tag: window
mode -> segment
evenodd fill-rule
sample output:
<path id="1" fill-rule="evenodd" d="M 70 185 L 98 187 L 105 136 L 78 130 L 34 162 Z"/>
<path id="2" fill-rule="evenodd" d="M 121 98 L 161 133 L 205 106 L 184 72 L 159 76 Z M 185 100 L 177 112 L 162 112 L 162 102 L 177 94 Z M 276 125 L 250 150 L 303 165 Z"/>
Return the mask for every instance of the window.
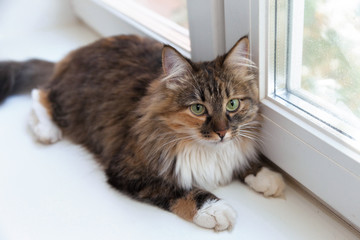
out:
<path id="1" fill-rule="evenodd" d="M 182 0 L 171 1 L 155 0 L 137 0 L 133 1 L 129 0 L 100 0 L 105 4 L 116 11 L 122 14 L 127 18 L 130 19 L 140 25 L 144 28 L 148 29 L 154 33 L 159 35 L 176 45 L 183 50 L 190 53 L 190 46 L 187 15 L 186 1 Z"/>
<path id="2" fill-rule="evenodd" d="M 171 1 L 161 0 L 135 0 L 134 2 L 138 3 L 162 16 L 179 25 L 187 29 L 188 29 L 188 25 L 187 6 L 186 0 L 175 0 Z"/>
<path id="3" fill-rule="evenodd" d="M 125 33 L 132 33 L 150 36 L 160 41 L 174 45 L 180 52 L 196 61 L 203 60 L 210 60 L 230 49 L 239 38 L 245 35 L 250 36 L 252 60 L 259 66 L 259 88 L 261 100 L 261 110 L 264 118 L 263 129 L 263 151 L 266 156 L 323 202 L 354 226 L 360 229 L 360 157 L 358 143 L 360 104 L 359 59 L 359 25 L 360 1 L 311 0 L 191 0 L 187 0 L 188 28 L 170 21 L 171 16 L 160 12 L 154 19 L 163 19 L 155 24 L 170 26 L 187 31 L 188 47 L 179 42 L 179 38 L 152 29 L 155 23 L 150 26 L 142 23 L 145 13 L 156 14 L 146 6 L 145 0 L 72 0 L 77 15 L 104 36 Z M 120 1 L 136 7 L 124 12 L 124 4 L 119 4 Z M 131 17 L 131 11 L 140 18 Z M 176 1 L 163 1 L 167 3 Z"/>
<path id="4" fill-rule="evenodd" d="M 142 0 L 131 1 L 129 0 L 72 0 L 73 7 L 77 15 L 84 21 L 98 32 L 104 36 L 108 36 L 116 34 L 128 34 L 130 33 L 149 36 L 155 39 L 173 46 L 185 56 L 197 61 L 202 60 L 210 60 L 225 52 L 224 41 L 224 4 L 223 0 L 208 0 L 186 1 L 182 0 L 170 1 L 161 1 L 162 7 L 167 6 L 167 10 L 160 10 L 153 4 L 148 8 L 150 1 Z M 175 20 L 176 11 L 181 12 L 186 12 L 188 17 L 188 22 L 181 20 Z M 174 2 L 179 2 L 177 10 L 171 6 Z M 151 0 L 159 3 L 161 0 Z M 173 8 L 174 11 L 168 10 Z M 152 10 L 156 7 L 156 11 Z"/>
<path id="5" fill-rule="evenodd" d="M 359 121 L 358 103 L 356 99 L 360 97 L 358 72 L 359 66 L 356 59 L 359 54 L 356 50 L 357 36 L 360 32 L 359 23 L 359 1 L 352 1 L 348 3 L 330 0 L 301 1 L 283 0 L 271 0 L 268 4 L 258 3 L 258 9 L 264 13 L 266 17 L 260 17 L 260 24 L 256 27 L 259 31 L 259 35 L 253 37 L 260 39 L 259 46 L 263 47 L 265 53 L 264 60 L 259 58 L 260 70 L 265 71 L 261 78 L 263 91 L 262 96 L 262 106 L 265 119 L 264 128 L 265 147 L 267 155 L 278 165 L 335 211 L 346 219 L 356 227 L 360 226 L 359 216 L 360 212 L 357 206 L 360 201 L 360 193 L 352 190 L 360 188 Z"/>
<path id="6" fill-rule="evenodd" d="M 357 45 L 360 34 L 360 1 L 342 2 L 331 0 L 319 0 L 307 1 L 273 1 L 270 7 L 274 15 L 271 26 L 271 31 L 276 42 L 270 45 L 270 50 L 273 54 L 274 84 L 273 94 L 303 112 L 315 121 L 319 121 L 331 129 L 334 134 L 343 141 L 355 146 L 359 140 L 360 112 L 360 64 L 358 60 L 360 56 L 360 49 Z"/>

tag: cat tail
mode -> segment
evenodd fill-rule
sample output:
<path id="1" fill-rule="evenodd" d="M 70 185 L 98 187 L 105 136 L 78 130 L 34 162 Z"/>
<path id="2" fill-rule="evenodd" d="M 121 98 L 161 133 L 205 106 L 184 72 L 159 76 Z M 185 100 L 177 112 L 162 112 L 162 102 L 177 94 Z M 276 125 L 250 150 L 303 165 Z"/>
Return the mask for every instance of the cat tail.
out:
<path id="1" fill-rule="evenodd" d="M 21 62 L 13 61 L 4 61 L 0 62 L 0 103 L 9 95 L 18 93 L 29 92 L 33 88 L 35 88 L 45 83 L 51 76 L 53 72 L 55 63 L 51 62 L 42 60 L 34 59 Z"/>

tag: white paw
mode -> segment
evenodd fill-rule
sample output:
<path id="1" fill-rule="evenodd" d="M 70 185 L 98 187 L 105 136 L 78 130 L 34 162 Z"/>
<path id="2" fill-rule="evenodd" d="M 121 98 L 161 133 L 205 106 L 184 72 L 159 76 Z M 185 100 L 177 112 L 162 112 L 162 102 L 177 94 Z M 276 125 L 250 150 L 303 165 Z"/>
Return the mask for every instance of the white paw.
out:
<path id="1" fill-rule="evenodd" d="M 54 123 L 46 121 L 40 122 L 37 118 L 34 112 L 32 112 L 30 117 L 29 124 L 35 136 L 38 141 L 44 144 L 51 144 L 61 140 L 62 136 L 62 132 L 61 131 Z"/>
<path id="2" fill-rule="evenodd" d="M 41 101 L 41 91 L 33 88 L 32 95 L 32 109 L 29 121 L 29 124 L 37 140 L 42 143 L 47 144 L 54 143 L 58 141 L 62 138 L 62 133 L 59 127 L 53 122 L 51 117 L 47 109 Z"/>
<path id="3" fill-rule="evenodd" d="M 245 178 L 245 183 L 249 185 L 250 187 L 256 191 L 264 194 L 264 196 L 269 197 L 271 196 L 276 197 L 281 197 L 285 188 L 285 183 L 282 176 L 279 173 L 272 171 L 265 167 L 264 167 L 255 175 L 257 176 L 251 175 L 253 174 L 249 175 Z"/>
<path id="4" fill-rule="evenodd" d="M 213 229 L 216 231 L 230 230 L 235 223 L 236 215 L 235 211 L 227 204 L 222 200 L 209 200 L 203 204 L 203 205 L 197 212 L 193 219 L 193 222 L 198 225 L 205 228 Z"/>

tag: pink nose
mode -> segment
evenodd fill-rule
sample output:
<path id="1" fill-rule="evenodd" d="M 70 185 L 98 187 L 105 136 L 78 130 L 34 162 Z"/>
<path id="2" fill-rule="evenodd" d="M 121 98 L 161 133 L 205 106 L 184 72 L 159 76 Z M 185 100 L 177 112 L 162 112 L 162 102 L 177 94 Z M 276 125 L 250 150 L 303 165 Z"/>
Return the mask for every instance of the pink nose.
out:
<path id="1" fill-rule="evenodd" d="M 220 131 L 216 131 L 216 132 L 222 140 L 223 137 L 224 138 L 227 132 L 227 130 L 218 130 Z"/>

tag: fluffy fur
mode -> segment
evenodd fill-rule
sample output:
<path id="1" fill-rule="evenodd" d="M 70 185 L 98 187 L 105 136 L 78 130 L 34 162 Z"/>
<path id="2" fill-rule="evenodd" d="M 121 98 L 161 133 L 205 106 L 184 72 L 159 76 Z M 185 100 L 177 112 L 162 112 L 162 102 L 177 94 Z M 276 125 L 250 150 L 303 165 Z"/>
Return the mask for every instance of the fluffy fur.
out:
<path id="1" fill-rule="evenodd" d="M 251 144 L 243 149 L 241 147 L 241 143 L 234 140 L 219 144 L 215 148 L 212 144 L 196 143 L 189 143 L 181 147 L 181 149 L 178 153 L 175 168 L 175 176 L 177 177 L 179 185 L 186 189 L 191 189 L 194 185 L 204 189 L 211 190 L 219 186 L 227 184 L 233 179 L 233 175 L 234 169 L 247 169 L 247 159 L 253 158 L 257 155 L 256 148 Z"/>
<path id="2" fill-rule="evenodd" d="M 218 230 L 230 229 L 235 220 L 235 213 L 228 205 L 207 190 L 228 183 L 235 178 L 244 181 L 257 191 L 263 192 L 268 196 L 277 196 L 283 191 L 283 182 L 280 175 L 262 167 L 259 158 L 258 144 L 260 125 L 256 69 L 249 58 L 249 40 L 243 37 L 228 53 L 209 62 L 194 63 L 169 46 L 161 44 L 153 40 L 136 36 L 119 36 L 103 39 L 72 52 L 56 65 L 38 60 L 34 63 L 25 62 L 21 63 L 5 62 L 0 64 L 2 98 L 11 93 L 12 86 L 40 77 L 33 72 L 43 72 L 42 87 L 32 92 L 33 102 L 32 120 L 31 124 L 34 133 L 41 142 L 50 143 L 56 142 L 64 135 L 91 151 L 103 167 L 109 182 L 113 187 L 136 199 L 153 204 L 170 211 L 185 219 L 201 226 Z M 230 111 L 226 108 L 234 100 L 239 102 L 238 108 Z M 205 110 L 197 115 L 191 106 Z M 30 69 L 32 74 L 25 74 Z M 15 65 L 18 71 L 12 70 Z"/>

